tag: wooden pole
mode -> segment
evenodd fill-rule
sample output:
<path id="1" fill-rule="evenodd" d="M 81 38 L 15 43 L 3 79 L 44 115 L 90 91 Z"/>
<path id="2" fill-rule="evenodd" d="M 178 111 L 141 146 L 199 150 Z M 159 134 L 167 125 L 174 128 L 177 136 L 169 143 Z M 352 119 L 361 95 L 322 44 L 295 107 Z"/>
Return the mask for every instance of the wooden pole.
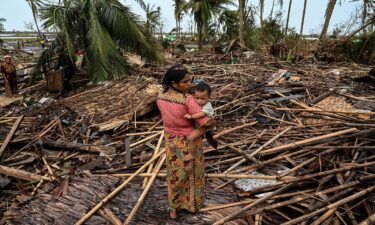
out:
<path id="1" fill-rule="evenodd" d="M 279 194 L 283 192 L 295 184 L 289 184 L 281 188 L 276 191 L 270 193 L 261 198 L 247 206 L 225 217 L 214 223 L 212 224 L 215 225 L 221 225 L 229 221 L 230 221 L 237 216 L 260 204 L 266 201 L 272 197 Z"/>
<path id="2" fill-rule="evenodd" d="M 153 157 L 159 152 L 164 136 L 164 130 L 161 134 L 159 139 L 155 150 L 154 149 Z M 153 168 L 153 163 L 151 163 L 148 168 L 147 171 L 147 173 L 151 173 L 151 172 Z M 145 188 L 148 180 L 147 176 L 143 181 L 142 189 L 143 188 Z"/>
<path id="3" fill-rule="evenodd" d="M 39 181 L 44 178 L 43 177 L 39 175 L 22 170 L 16 169 L 9 167 L 0 165 L 0 173 L 5 175 L 14 177 L 20 179 L 28 181 Z"/>
<path id="4" fill-rule="evenodd" d="M 300 141 L 295 142 L 280 146 L 275 147 L 270 149 L 265 150 L 260 153 L 262 155 L 267 155 L 274 154 L 274 153 L 286 150 L 288 150 L 296 148 L 313 143 L 321 140 L 330 138 L 338 136 L 345 134 L 355 132 L 359 130 L 356 128 L 350 128 L 344 130 L 328 134 L 315 137 L 307 139 Z"/>
<path id="5" fill-rule="evenodd" d="M 144 200 L 154 181 L 157 175 L 160 170 L 166 159 L 166 155 L 165 154 L 159 162 L 153 174 L 143 192 L 136 204 L 130 213 L 123 225 L 128 225 L 141 205 Z"/>
<path id="6" fill-rule="evenodd" d="M 252 126 L 258 123 L 257 122 L 256 120 L 255 122 L 253 122 L 245 124 L 232 128 L 222 131 L 219 133 L 215 135 L 214 136 L 215 140 L 216 139 L 222 136 L 244 128 Z"/>
<path id="7" fill-rule="evenodd" d="M 165 152 L 165 150 L 161 150 L 156 156 L 151 159 L 141 167 L 132 175 L 127 179 L 119 186 L 114 190 L 107 196 L 99 202 L 96 206 L 83 216 L 80 220 L 75 223 L 75 225 L 80 225 L 82 224 L 89 218 L 107 202 L 112 198 L 119 192 L 135 177 L 139 174 L 151 163 L 157 159 L 161 155 Z"/>
<path id="8" fill-rule="evenodd" d="M 359 192 L 353 195 L 347 197 L 329 205 L 313 212 L 299 217 L 287 222 L 282 224 L 283 225 L 291 225 L 299 223 L 305 220 L 313 217 L 320 214 L 321 213 L 326 211 L 329 210 L 337 209 L 340 206 L 349 202 L 357 199 L 375 190 L 375 186 L 372 186 Z"/>
<path id="9" fill-rule="evenodd" d="M 13 125 L 10 131 L 2 145 L 1 144 L 0 151 L 0 160 L 1 158 L 3 153 L 6 148 L 11 140 L 17 129 L 22 121 L 24 117 L 23 115 L 22 115 L 18 117 L 16 121 Z"/>

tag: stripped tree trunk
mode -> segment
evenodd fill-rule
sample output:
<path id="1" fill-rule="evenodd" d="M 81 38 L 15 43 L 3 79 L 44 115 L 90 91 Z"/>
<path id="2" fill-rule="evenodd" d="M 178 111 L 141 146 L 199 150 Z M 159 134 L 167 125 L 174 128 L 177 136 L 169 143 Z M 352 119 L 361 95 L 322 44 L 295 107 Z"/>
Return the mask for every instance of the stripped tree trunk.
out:
<path id="1" fill-rule="evenodd" d="M 337 0 L 329 0 L 326 11 L 325 16 L 325 21 L 324 23 L 322 32 L 320 36 L 320 39 L 325 38 L 327 33 L 331 17 L 336 4 Z"/>

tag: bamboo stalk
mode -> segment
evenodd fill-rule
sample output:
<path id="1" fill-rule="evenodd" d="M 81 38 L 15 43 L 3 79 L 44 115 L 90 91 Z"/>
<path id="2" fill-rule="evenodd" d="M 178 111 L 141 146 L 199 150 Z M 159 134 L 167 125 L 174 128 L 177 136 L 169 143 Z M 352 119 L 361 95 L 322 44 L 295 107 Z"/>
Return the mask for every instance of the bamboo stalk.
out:
<path id="1" fill-rule="evenodd" d="M 157 159 L 161 155 L 165 152 L 165 150 L 161 150 L 156 156 L 151 159 L 141 167 L 132 175 L 127 179 L 119 186 L 114 190 L 107 196 L 103 199 L 92 209 L 87 213 L 79 220 L 75 223 L 75 225 L 79 225 L 82 224 L 89 218 L 99 209 L 107 202 L 112 198 L 119 192 L 135 177 L 139 174 L 151 163 Z"/>
<path id="2" fill-rule="evenodd" d="M 276 176 L 260 175 L 240 174 L 221 173 L 219 174 L 213 173 L 212 173 L 205 174 L 205 177 L 210 178 L 222 178 L 241 179 L 257 179 L 272 180 L 276 180 L 279 178 Z M 111 174 L 111 176 L 122 177 L 129 177 L 135 174 L 133 173 L 124 173 L 120 174 Z M 143 177 L 150 177 L 154 174 L 152 173 L 141 173 L 136 175 L 136 176 Z M 280 180 L 296 179 L 298 177 L 289 176 L 287 176 Z M 158 173 L 157 176 L 160 177 L 167 177 L 166 173 Z"/>
<path id="3" fill-rule="evenodd" d="M 17 129 L 21 123 L 24 117 L 23 115 L 22 115 L 18 117 L 16 121 L 13 125 L 11 129 L 6 138 L 2 144 L 0 148 L 0 160 L 1 158 L 3 153 L 6 148 L 13 137 L 13 136 L 15 133 Z"/>
<path id="4" fill-rule="evenodd" d="M 154 181 L 160 169 L 164 163 L 166 159 L 166 155 L 162 155 L 164 156 L 162 157 L 154 171 L 154 172 L 149 181 L 142 194 L 138 200 L 136 204 L 123 224 L 124 225 L 128 225 L 141 205 L 144 200 Z"/>
<path id="5" fill-rule="evenodd" d="M 352 133 L 358 131 L 358 129 L 354 128 L 351 128 L 328 134 L 315 137 L 306 139 L 304 140 L 291 143 L 265 150 L 259 154 L 263 155 L 267 155 L 286 150 L 294 149 L 295 148 L 314 143 L 315 142 L 325 139 L 326 139 L 338 136 L 349 133 Z"/>
<path id="6" fill-rule="evenodd" d="M 0 173 L 5 175 L 14 177 L 20 179 L 28 181 L 39 181 L 44 178 L 43 177 L 39 175 L 22 170 L 17 169 L 5 166 L 0 165 Z"/>
<path id="7" fill-rule="evenodd" d="M 134 147 L 141 144 L 153 139 L 161 134 L 163 131 L 160 131 L 155 134 L 151 135 L 150 136 L 143 139 L 137 142 L 131 144 L 130 147 Z"/>
<path id="8" fill-rule="evenodd" d="M 244 128 L 252 126 L 258 123 L 257 122 L 256 120 L 255 122 L 253 122 L 241 125 L 233 128 L 227 129 L 215 135 L 214 136 L 215 140 L 216 139 L 222 136 L 233 132 Z"/>
<path id="9" fill-rule="evenodd" d="M 375 186 L 371 186 L 371 187 L 365 189 L 351 196 L 349 196 L 336 202 L 329 205 L 313 212 L 306 215 L 301 216 L 296 218 L 292 220 L 282 224 L 283 225 L 291 225 L 296 224 L 305 220 L 313 217 L 319 214 L 328 210 L 333 210 L 340 206 L 363 196 L 375 190 Z"/>
<path id="10" fill-rule="evenodd" d="M 218 221 L 213 223 L 213 225 L 220 225 L 232 220 L 237 216 L 260 204 L 266 201 L 272 197 L 276 195 L 281 193 L 289 188 L 295 184 L 289 184 L 281 188 L 274 192 L 272 192 L 268 194 L 254 202 L 247 206 L 223 218 Z"/>
<path id="11" fill-rule="evenodd" d="M 161 134 L 157 144 L 156 148 L 153 153 L 153 157 L 159 152 L 164 136 L 164 130 Z M 148 181 L 148 177 L 144 178 L 142 187 L 143 189 L 145 188 Z M 151 172 L 153 168 L 153 163 L 151 163 L 148 168 L 146 173 L 151 173 Z"/>
<path id="12" fill-rule="evenodd" d="M 314 112 L 329 113 L 346 114 L 356 114 L 371 115 L 375 115 L 375 112 L 367 111 L 347 111 L 329 110 L 324 110 L 309 108 L 311 109 L 304 109 L 286 108 L 276 108 L 276 110 L 285 111 L 289 111 L 306 112 Z"/>

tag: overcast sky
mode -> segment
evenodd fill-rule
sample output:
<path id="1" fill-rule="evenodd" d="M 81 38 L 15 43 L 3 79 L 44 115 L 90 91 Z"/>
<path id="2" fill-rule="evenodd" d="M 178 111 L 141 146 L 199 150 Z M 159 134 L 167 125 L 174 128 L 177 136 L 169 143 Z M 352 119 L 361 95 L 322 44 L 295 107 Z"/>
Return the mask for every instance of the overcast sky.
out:
<path id="1" fill-rule="evenodd" d="M 8 21 L 5 22 L 5 29 L 9 31 L 16 30 L 26 30 L 25 24 L 33 21 L 31 10 L 25 0 L 0 0 L 0 18 L 4 18 Z M 304 33 L 319 32 L 324 19 L 325 10 L 328 0 L 308 0 L 308 4 L 307 8 Z M 330 30 L 332 30 L 335 25 L 344 23 L 350 19 L 357 8 L 360 7 L 360 3 L 352 3 L 351 0 L 342 0 L 340 5 L 338 4 L 333 13 L 331 21 Z M 162 16 L 165 26 L 165 31 L 170 31 L 175 25 L 173 5 L 174 0 L 144 0 L 145 4 L 150 3 L 151 5 L 160 6 L 162 10 Z M 302 13 L 304 0 L 293 0 L 291 12 L 290 26 L 296 28 L 298 32 L 299 30 Z M 138 4 L 133 0 L 123 0 L 121 1 L 132 8 L 134 12 L 144 18 L 145 14 Z M 265 10 L 264 15 L 268 17 L 272 4 L 272 0 L 265 0 Z M 183 26 L 186 30 L 188 26 L 189 17 L 185 17 L 183 22 Z M 283 10 L 286 15 L 289 0 L 284 0 L 284 5 Z M 259 0 L 249 0 L 250 4 L 258 6 Z M 237 4 L 237 0 L 233 1 Z M 279 9 L 278 5 L 275 9 Z"/>

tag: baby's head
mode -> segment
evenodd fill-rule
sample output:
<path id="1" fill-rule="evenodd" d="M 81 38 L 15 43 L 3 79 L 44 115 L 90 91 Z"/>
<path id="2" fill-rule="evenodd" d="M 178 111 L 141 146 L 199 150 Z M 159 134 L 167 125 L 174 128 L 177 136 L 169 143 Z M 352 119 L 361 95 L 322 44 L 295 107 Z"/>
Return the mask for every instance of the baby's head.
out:
<path id="1" fill-rule="evenodd" d="M 193 92 L 194 90 L 193 95 L 197 102 L 200 106 L 203 106 L 209 102 L 211 94 L 211 89 L 209 85 L 203 82 L 201 82 L 195 86 L 194 87 Z"/>

